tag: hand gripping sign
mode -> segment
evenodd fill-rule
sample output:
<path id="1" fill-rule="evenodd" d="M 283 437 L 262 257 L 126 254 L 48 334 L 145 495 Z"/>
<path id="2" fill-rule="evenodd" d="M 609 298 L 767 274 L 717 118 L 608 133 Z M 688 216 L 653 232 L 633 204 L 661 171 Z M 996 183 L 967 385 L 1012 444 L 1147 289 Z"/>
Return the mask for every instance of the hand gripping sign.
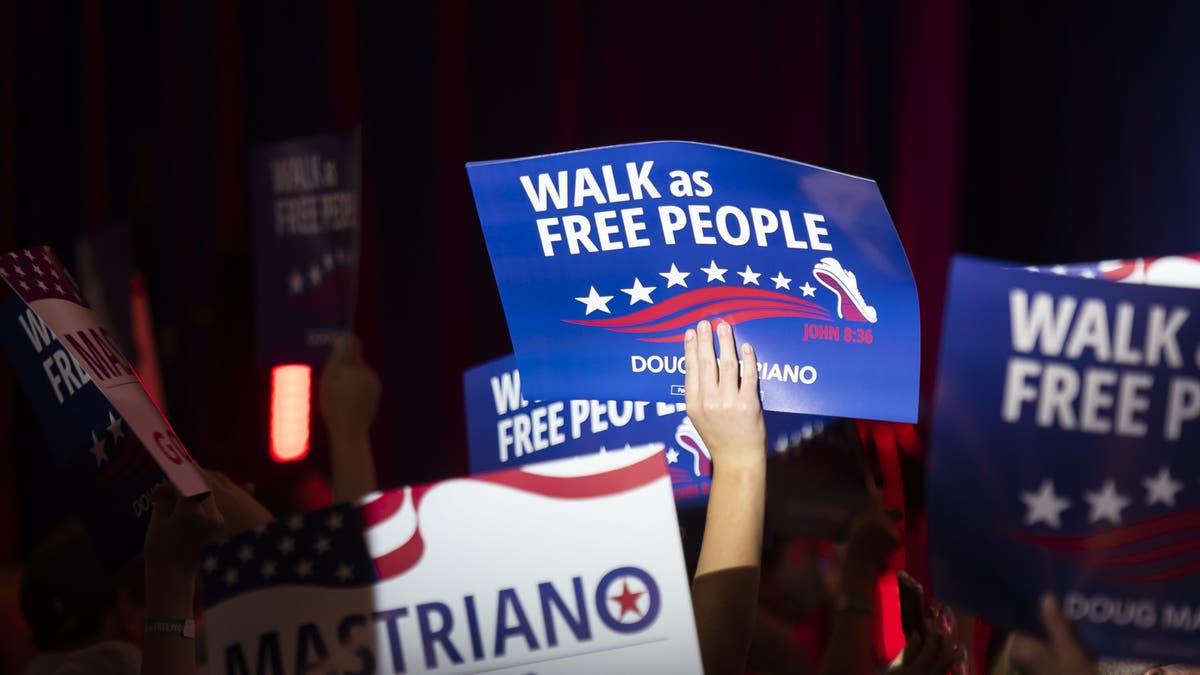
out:
<path id="1" fill-rule="evenodd" d="M 927 482 L 930 555 L 936 595 L 1001 626 L 1039 632 L 1037 597 L 1046 591 L 1057 595 L 1085 645 L 1100 656 L 1200 663 L 1200 453 L 1200 319 L 1200 255 L 1055 267 L 1043 270 L 960 257 L 953 262 L 944 324 Z"/>
<path id="2" fill-rule="evenodd" d="M 671 141 L 624 145 L 510 160 L 470 163 L 467 168 L 517 358 L 530 400 L 606 399 L 675 402 L 683 399 L 682 335 L 702 318 L 734 323 L 736 340 L 752 342 L 758 354 L 763 405 L 766 410 L 915 422 L 918 396 L 919 320 L 915 285 L 904 253 L 875 182 L 767 155 L 711 145 Z"/>
<path id="3" fill-rule="evenodd" d="M 698 674 L 702 672 L 690 594 L 669 482 L 658 446 L 644 446 L 624 452 L 544 462 L 520 468 L 371 494 L 356 503 L 299 515 L 208 549 L 203 558 L 209 670 L 216 675 L 256 673 L 299 674 L 312 672 L 613 674 L 624 673 Z"/>
<path id="4" fill-rule="evenodd" d="M 192 496 L 210 491 L 208 483 L 169 424 L 142 385 L 134 369 L 105 330 L 97 321 L 74 281 L 49 247 L 36 247 L 0 255 L 0 277 L 34 311 L 111 403 L 182 495 Z"/>

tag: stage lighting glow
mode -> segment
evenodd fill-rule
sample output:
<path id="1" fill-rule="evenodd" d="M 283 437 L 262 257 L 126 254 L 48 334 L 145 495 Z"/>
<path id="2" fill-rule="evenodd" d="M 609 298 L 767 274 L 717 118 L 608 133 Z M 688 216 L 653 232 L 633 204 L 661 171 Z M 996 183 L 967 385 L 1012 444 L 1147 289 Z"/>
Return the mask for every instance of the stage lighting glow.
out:
<path id="1" fill-rule="evenodd" d="M 310 423 L 311 367 L 307 365 L 283 365 L 272 368 L 270 435 L 270 457 L 277 462 L 289 462 L 303 459 L 309 452 Z"/>

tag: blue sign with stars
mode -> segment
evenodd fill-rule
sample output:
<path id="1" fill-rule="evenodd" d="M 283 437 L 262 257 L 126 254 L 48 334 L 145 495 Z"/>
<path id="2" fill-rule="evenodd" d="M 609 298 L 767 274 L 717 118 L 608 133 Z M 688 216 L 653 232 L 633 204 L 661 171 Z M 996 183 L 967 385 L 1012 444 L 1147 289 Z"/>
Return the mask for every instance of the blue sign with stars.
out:
<path id="1" fill-rule="evenodd" d="M 515 359 L 511 354 L 465 371 L 463 379 L 467 416 L 470 469 L 472 474 L 584 454 L 613 452 L 648 444 L 661 444 L 677 504 L 682 508 L 705 505 L 711 482 L 711 458 L 707 447 L 687 415 L 683 402 L 607 401 L 585 399 L 529 402 L 522 394 L 522 378 Z M 787 413 L 768 412 L 764 414 L 771 454 L 782 452 L 821 431 L 831 418 Z"/>
<path id="2" fill-rule="evenodd" d="M 0 296 L 7 296 L 0 304 L 0 342 L 8 353 L 15 372 L 44 433 L 48 447 L 60 475 L 76 501 L 73 505 L 87 526 L 96 547 L 106 561 L 115 565 L 141 551 L 151 508 L 149 493 L 166 478 L 116 409 L 37 314 L 23 300 L 0 283 Z"/>
<path id="3" fill-rule="evenodd" d="M 361 141 L 358 130 L 258 146 L 252 152 L 250 173 L 255 244 L 255 270 L 257 361 L 260 368 L 292 363 L 323 365 L 336 335 L 353 329 L 360 221 Z"/>
<path id="4" fill-rule="evenodd" d="M 1086 646 L 1097 655 L 1200 663 L 1200 479 L 1200 321 L 1193 315 L 1200 304 L 1200 258 L 1174 258 L 1170 265 L 1191 265 L 1191 289 L 1126 283 L 1128 274 L 1107 275 L 1117 268 L 1103 264 L 1040 271 L 959 256 L 953 263 L 944 322 L 927 482 L 930 553 L 936 595 L 1001 626 L 1038 632 L 1037 597 L 1047 591 L 1057 596 Z"/>
<path id="5" fill-rule="evenodd" d="M 631 144 L 511 160 L 470 163 L 467 169 L 527 395 L 532 399 L 559 400 L 586 398 L 675 402 L 683 398 L 683 335 L 702 318 L 734 324 L 735 339 L 752 343 L 757 351 L 765 410 L 915 422 L 918 396 L 919 322 L 917 296 L 908 263 L 875 182 L 784 159 L 720 146 L 671 141 Z"/>

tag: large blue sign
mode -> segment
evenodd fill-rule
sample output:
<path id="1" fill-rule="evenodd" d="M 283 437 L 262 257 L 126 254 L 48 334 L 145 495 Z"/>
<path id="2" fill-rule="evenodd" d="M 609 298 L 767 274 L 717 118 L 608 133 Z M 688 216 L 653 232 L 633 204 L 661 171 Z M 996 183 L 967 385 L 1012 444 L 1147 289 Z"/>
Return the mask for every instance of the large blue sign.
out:
<path id="1" fill-rule="evenodd" d="M 117 564 L 141 550 L 150 511 L 149 493 L 166 478 L 116 409 L 33 310 L 5 287 L 0 293 L 9 297 L 0 303 L 0 339 L 45 434 L 49 448 L 63 480 L 71 486 L 77 507 L 99 551 L 109 561 Z"/>
<path id="2" fill-rule="evenodd" d="M 1200 377 L 1200 320 L 1192 316 L 1200 306 L 1200 290 L 1117 283 L 1078 275 L 1031 272 L 1018 267 L 960 257 L 953 262 L 945 317 L 927 485 L 930 549 L 936 595 L 1000 625 L 1037 631 L 1037 596 L 1055 592 L 1086 645 L 1099 655 L 1200 663 L 1200 569 Z"/>
<path id="3" fill-rule="evenodd" d="M 703 504 L 711 483 L 711 459 L 707 448 L 686 414 L 683 403 L 578 399 L 563 401 L 527 401 L 522 394 L 522 376 L 512 355 L 485 363 L 464 373 L 464 389 L 467 411 L 470 470 L 473 474 L 577 455 L 621 450 L 648 444 L 662 443 L 677 503 L 682 507 Z M 821 430 L 829 418 L 770 412 L 765 414 L 769 442 L 774 452 L 782 451 Z"/>
<path id="4" fill-rule="evenodd" d="M 334 337 L 353 328 L 360 221 L 361 141 L 358 131 L 288 141 L 254 148 L 251 159 L 251 182 L 253 225 L 255 233 L 255 268 L 257 363 L 261 368 L 288 363 L 324 364 Z"/>
<path id="5" fill-rule="evenodd" d="M 908 263 L 875 182 L 783 159 L 740 150 L 688 142 L 649 142 L 520 159 L 467 164 L 468 172 L 516 354 L 530 399 L 559 400 L 586 398 L 672 402 L 683 400 L 683 333 L 702 319 L 722 319 L 735 325 L 735 338 L 756 347 L 765 410 L 915 422 L 918 396 L 919 324 L 917 296 Z"/>

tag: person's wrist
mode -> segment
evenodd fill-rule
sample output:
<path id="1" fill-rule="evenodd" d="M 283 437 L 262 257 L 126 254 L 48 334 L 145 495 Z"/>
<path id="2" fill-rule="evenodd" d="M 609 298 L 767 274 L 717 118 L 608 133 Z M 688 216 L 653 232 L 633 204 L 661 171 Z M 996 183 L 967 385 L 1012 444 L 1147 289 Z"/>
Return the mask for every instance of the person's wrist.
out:
<path id="1" fill-rule="evenodd" d="M 162 569 L 152 570 L 148 568 L 145 577 L 146 607 L 148 615 L 158 618 L 190 618 L 194 612 L 195 586 L 198 572 L 194 570 L 180 569 Z"/>
<path id="2" fill-rule="evenodd" d="M 766 451 L 748 450 L 740 452 L 723 453 L 718 457 L 713 457 L 712 468 L 714 478 L 719 475 L 724 475 L 754 478 L 765 474 L 766 466 Z"/>
<path id="3" fill-rule="evenodd" d="M 856 594 L 867 594 L 872 593 L 879 576 L 883 570 L 883 565 L 875 565 L 854 561 L 848 561 L 842 575 L 842 587 L 844 592 Z"/>

